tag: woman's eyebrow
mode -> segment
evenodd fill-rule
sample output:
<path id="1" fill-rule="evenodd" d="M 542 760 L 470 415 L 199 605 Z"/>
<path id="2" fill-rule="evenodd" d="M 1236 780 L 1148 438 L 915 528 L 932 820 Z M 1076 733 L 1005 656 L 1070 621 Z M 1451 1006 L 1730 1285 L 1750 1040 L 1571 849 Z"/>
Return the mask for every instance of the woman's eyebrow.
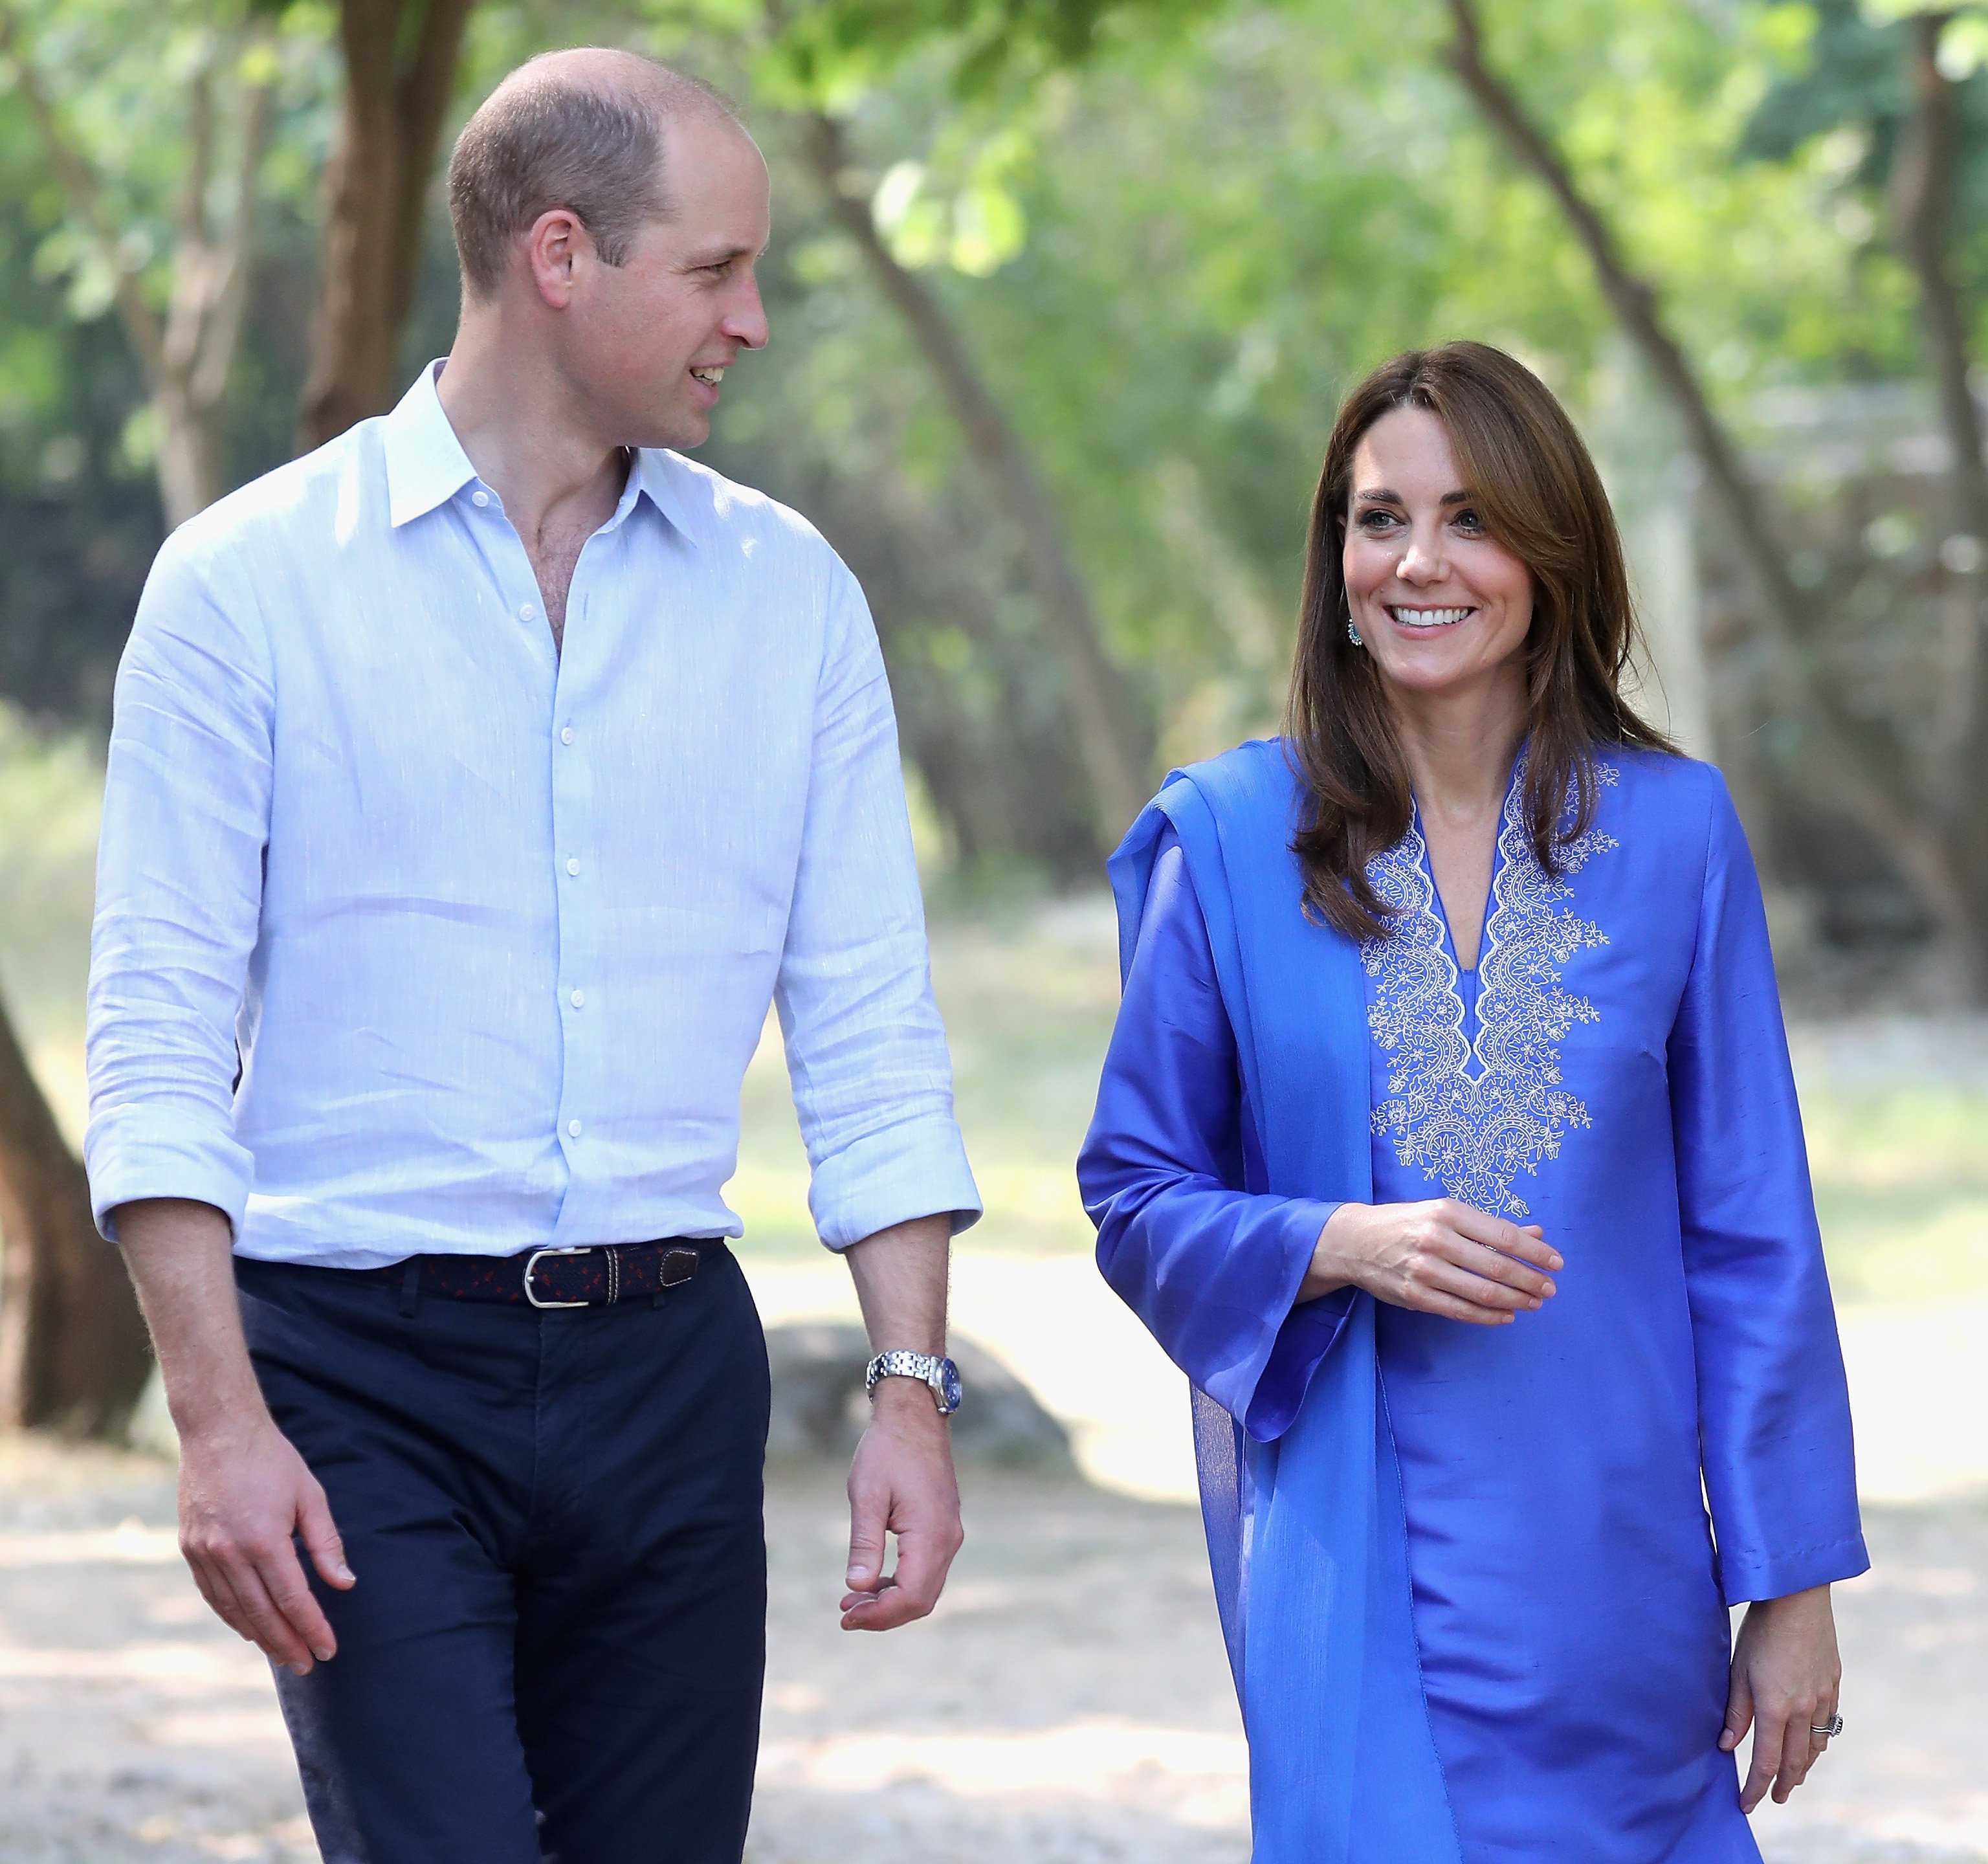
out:
<path id="1" fill-rule="evenodd" d="M 1403 504 L 1406 502 L 1399 494 L 1384 488 L 1361 489 L 1355 494 L 1356 502 Z M 1439 502 L 1444 508 L 1470 502 L 1472 495 L 1466 490 L 1455 489 L 1445 494 Z"/>

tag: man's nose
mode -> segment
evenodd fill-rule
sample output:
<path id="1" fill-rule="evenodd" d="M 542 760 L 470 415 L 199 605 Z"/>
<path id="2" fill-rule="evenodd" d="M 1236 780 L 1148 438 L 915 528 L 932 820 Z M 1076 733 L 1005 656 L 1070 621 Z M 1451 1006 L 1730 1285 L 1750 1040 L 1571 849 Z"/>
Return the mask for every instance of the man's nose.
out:
<path id="1" fill-rule="evenodd" d="M 764 347 L 769 340 L 769 332 L 768 320 L 756 277 L 748 274 L 739 299 L 725 316 L 722 326 L 725 334 L 749 350 Z"/>

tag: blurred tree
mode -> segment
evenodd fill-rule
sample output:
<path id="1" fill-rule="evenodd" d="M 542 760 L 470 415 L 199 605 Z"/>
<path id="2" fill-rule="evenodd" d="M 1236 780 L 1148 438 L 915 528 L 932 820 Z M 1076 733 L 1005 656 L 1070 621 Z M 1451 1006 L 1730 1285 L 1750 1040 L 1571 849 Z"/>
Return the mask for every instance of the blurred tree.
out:
<path id="1" fill-rule="evenodd" d="M 390 406 L 397 389 L 394 367 L 415 294 L 427 202 L 473 0 L 340 0 L 337 36 L 347 75 L 338 140 L 326 171 L 320 252 L 320 280 L 310 369 L 299 402 L 296 449 L 306 452 Z"/>
<path id="2" fill-rule="evenodd" d="M 1988 472 L 1982 414 L 1974 384 L 1983 285 L 1988 283 L 1988 8 L 1884 0 L 1862 10 L 1851 0 L 1821 0 L 1807 60 L 1763 96 L 1749 124 L 1742 149 L 1756 157 L 1786 161 L 1817 137 L 1848 134 L 1856 144 L 1856 161 L 1844 184 L 1883 202 L 1894 243 L 1915 279 L 1922 347 L 1948 453 L 1942 563 L 1950 580 L 1963 641 L 1967 702 L 1952 784 L 1935 817 L 1950 845 L 1974 926 L 1988 925 L 1988 821 L 1976 800 L 1988 785 Z"/>
<path id="3" fill-rule="evenodd" d="M 138 86 L 132 8 L 118 3 L 60 10 L 36 35 L 19 4 L 0 3 L 0 45 L 69 218 L 44 245 L 73 276 L 73 295 L 107 296 L 144 370 L 161 501 L 169 526 L 190 516 L 223 492 L 225 397 L 239 338 L 279 70 L 271 25 L 248 13 L 222 26 L 176 22 L 167 66 L 184 84 L 167 93 L 168 116 L 145 123 L 148 155 L 163 145 L 176 154 L 177 194 L 168 209 L 159 198 L 159 174 L 141 160 L 108 171 L 73 124 L 74 115 L 117 111 L 115 141 L 132 154 L 131 92 L 140 89 L 157 104 L 156 65 Z M 143 1321 L 114 1250 L 96 1234 L 84 1171 L 63 1138 L 4 1010 L 0 1013 L 0 1423 L 100 1436 L 120 1433 L 143 1389 L 150 1364 Z M 160 243 L 169 254 L 161 266 L 145 262 Z M 42 42 L 52 37 L 60 56 L 44 61 Z M 160 220 L 171 228 L 164 242 L 149 236 Z M 227 148 L 226 180 L 216 174 Z"/>
<path id="4" fill-rule="evenodd" d="M 87 9 L 61 8 L 55 78 L 37 58 L 32 25 L 16 0 L 0 0 L 0 52 L 12 61 L 15 83 L 69 212 L 59 255 L 73 272 L 85 305 L 99 293 L 109 295 L 148 384 L 157 479 L 169 529 L 225 492 L 225 397 L 241 331 L 257 224 L 261 167 L 269 142 L 279 69 L 271 24 L 252 7 L 231 25 L 181 25 L 166 61 L 184 87 L 168 91 L 167 119 L 147 127 L 170 154 L 160 169 L 178 172 L 175 200 L 164 209 L 153 172 L 127 161 L 122 174 L 106 174 L 67 117 L 60 93 L 94 88 L 99 110 L 113 94 L 122 105 L 141 43 L 156 61 L 157 43 L 134 35 L 135 8 L 118 0 Z M 163 267 L 147 267 L 147 254 L 162 243 L 169 254 Z M 132 125 L 118 124 L 117 139 L 130 153 Z M 162 221 L 171 229 L 162 241 L 153 230 Z M 156 63 L 146 70 L 156 96 Z"/>
<path id="5" fill-rule="evenodd" d="M 986 483 L 1017 537 L 1062 682 L 1100 855 L 1113 846 L 1151 792 L 1151 734 L 1110 650 L 1056 499 L 1027 435 L 1011 421 L 942 296 L 928 287 L 879 229 L 873 194 L 848 147 L 846 119 L 863 93 L 922 50 L 935 46 L 956 96 L 986 95 L 1006 77 L 1027 80 L 1084 59 L 1116 0 L 769 0 L 757 26 L 759 86 L 771 102 L 792 112 L 796 140 L 832 221 L 850 242 L 881 296 L 901 320 L 923 357 Z M 1004 255 L 996 249 L 979 265 L 954 239 L 944 250 L 958 270 L 986 271 Z"/>
<path id="6" fill-rule="evenodd" d="M 831 215 L 854 246 L 882 295 L 903 320 L 923 354 L 975 457 L 1023 538 L 1050 634 L 1063 667 L 1067 699 L 1080 755 L 1087 773 L 1100 844 L 1108 850 L 1144 804 L 1151 792 L 1149 734 L 1100 638 L 1089 589 L 1072 553 L 1055 503 L 1030 445 L 1005 414 L 938 299 L 890 251 L 877 228 L 868 191 L 851 190 L 854 173 L 840 123 L 817 111 L 802 125 L 801 138 Z"/>
<path id="7" fill-rule="evenodd" d="M 1629 265 L 1612 232 L 1547 134 L 1537 124 L 1513 86 L 1488 63 L 1476 0 L 1446 0 L 1453 30 L 1446 52 L 1453 71 L 1514 157 L 1548 189 L 1589 258 L 1603 292 L 1653 377 L 1669 398 L 1758 588 L 1759 624 L 1771 641 L 1773 696 L 1783 715 L 1794 723 L 1804 776 L 1890 857 L 1966 962 L 1975 990 L 1988 984 L 1988 900 L 1972 898 L 1953 847 L 1917 798 L 1895 782 L 1896 766 L 1874 755 L 1842 722 L 1831 695 L 1814 678 L 1803 643 L 1808 602 L 1797 584 L 1762 499 L 1685 350 L 1670 330 L 1656 287 Z"/>
<path id="8" fill-rule="evenodd" d="M 96 1233 L 83 1167 L 65 1143 L 7 1018 L 0 1014 L 0 1427 L 44 1428 L 81 1437 L 121 1436 L 150 1374 L 150 1357 L 144 1324 L 117 1252 Z"/>

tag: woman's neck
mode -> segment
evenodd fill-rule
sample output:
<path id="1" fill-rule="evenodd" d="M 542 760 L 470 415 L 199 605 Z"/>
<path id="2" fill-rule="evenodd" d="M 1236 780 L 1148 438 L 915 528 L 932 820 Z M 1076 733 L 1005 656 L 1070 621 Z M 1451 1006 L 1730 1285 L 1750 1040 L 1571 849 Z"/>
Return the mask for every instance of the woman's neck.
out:
<path id="1" fill-rule="evenodd" d="M 1388 694 L 1415 798 L 1423 816 L 1461 824 L 1477 821 L 1501 808 L 1515 756 L 1525 734 L 1526 712 L 1522 672 L 1514 668 L 1510 676 L 1497 678 L 1468 688 L 1435 693 L 1396 689 Z"/>

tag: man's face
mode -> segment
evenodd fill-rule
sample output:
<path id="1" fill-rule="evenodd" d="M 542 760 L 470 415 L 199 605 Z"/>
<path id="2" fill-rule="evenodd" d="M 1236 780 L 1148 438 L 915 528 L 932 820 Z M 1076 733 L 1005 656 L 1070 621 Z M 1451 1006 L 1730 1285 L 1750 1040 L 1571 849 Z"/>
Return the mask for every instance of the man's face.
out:
<path id="1" fill-rule="evenodd" d="M 770 235 L 769 179 L 759 150 L 739 127 L 716 117 L 679 115 L 664 130 L 664 172 L 671 218 L 643 225 L 620 267 L 593 262 L 570 304 L 565 329 L 567 372 L 593 418 L 614 445 L 688 448 L 706 440 L 723 373 L 741 349 L 762 347 L 769 330 L 753 269 Z"/>

